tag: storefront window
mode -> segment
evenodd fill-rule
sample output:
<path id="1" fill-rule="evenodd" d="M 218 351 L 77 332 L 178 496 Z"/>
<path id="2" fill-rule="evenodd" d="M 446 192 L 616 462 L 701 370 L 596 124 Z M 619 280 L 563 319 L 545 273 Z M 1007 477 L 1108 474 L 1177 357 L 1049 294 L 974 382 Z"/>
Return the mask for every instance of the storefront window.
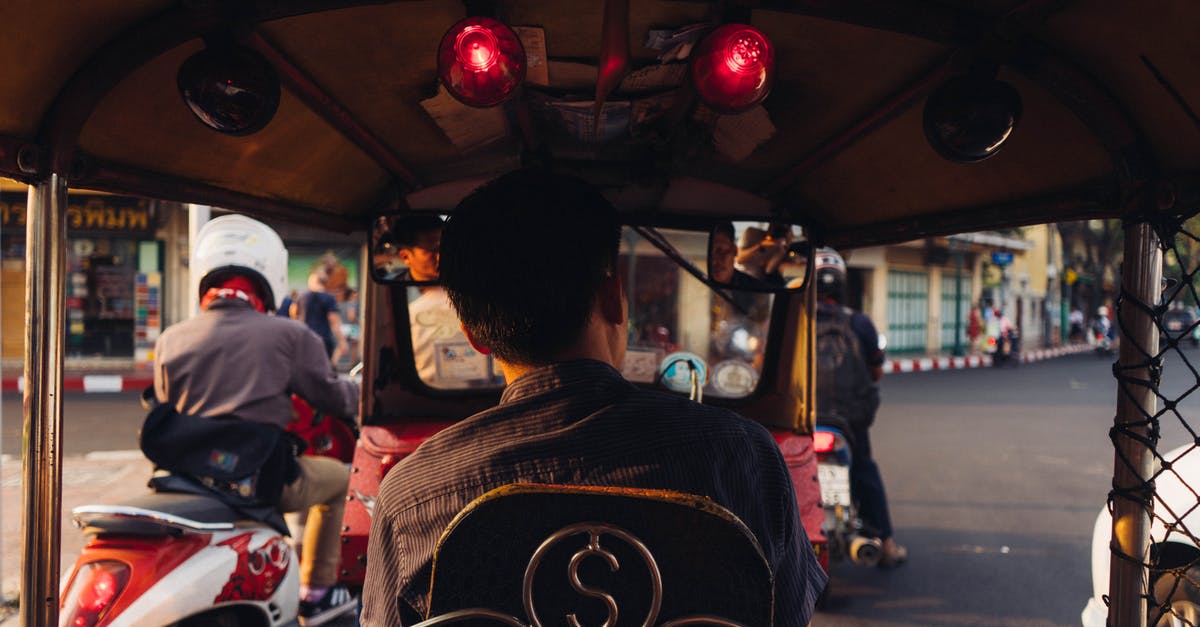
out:
<path id="1" fill-rule="evenodd" d="M 71 192 L 69 196 L 67 216 L 67 274 L 65 290 L 66 326 L 65 356 L 132 359 L 140 355 L 145 359 L 161 325 L 161 243 L 155 239 L 158 217 L 152 202 L 146 199 Z M 3 304 L 0 321 L 5 329 L 18 329 L 24 326 L 25 227 L 27 193 L 5 190 L 0 196 L 0 294 Z M 1 352 L 5 359 L 19 359 L 23 351 L 23 333 L 5 334 Z"/>

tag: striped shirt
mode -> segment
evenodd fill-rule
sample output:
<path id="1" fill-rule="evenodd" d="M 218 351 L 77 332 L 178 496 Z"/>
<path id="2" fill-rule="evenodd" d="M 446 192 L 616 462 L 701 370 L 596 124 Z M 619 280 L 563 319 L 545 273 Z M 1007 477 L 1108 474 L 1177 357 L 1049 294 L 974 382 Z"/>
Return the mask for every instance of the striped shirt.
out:
<path id="1" fill-rule="evenodd" d="M 454 516 L 473 499 L 494 488 L 516 482 L 614 486 L 665 489 L 707 496 L 732 511 L 754 532 L 776 577 L 774 625 L 806 625 L 826 580 L 799 521 L 793 489 L 785 463 L 772 437 L 762 426 L 725 409 L 697 404 L 681 397 L 645 390 L 625 381 L 617 371 L 603 362 L 583 360 L 553 365 L 527 373 L 507 387 L 498 406 L 468 418 L 435 435 L 388 473 L 379 490 L 370 537 L 361 623 L 366 626 L 398 625 L 420 619 L 426 613 L 434 547 L 441 533 Z"/>

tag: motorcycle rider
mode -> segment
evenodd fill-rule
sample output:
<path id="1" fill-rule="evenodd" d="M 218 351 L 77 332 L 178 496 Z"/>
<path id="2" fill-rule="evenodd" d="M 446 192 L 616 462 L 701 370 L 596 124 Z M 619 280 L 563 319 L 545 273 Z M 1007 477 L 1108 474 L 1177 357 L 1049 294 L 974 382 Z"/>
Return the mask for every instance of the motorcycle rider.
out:
<path id="1" fill-rule="evenodd" d="M 881 567 L 897 566 L 907 559 L 907 550 L 895 542 L 883 482 L 877 465 L 871 456 L 869 433 L 879 402 L 878 382 L 883 373 L 884 353 L 879 347 L 878 334 L 869 317 L 842 304 L 845 298 L 846 266 L 842 257 L 831 248 L 822 248 L 815 252 L 815 279 L 818 299 L 816 325 L 818 364 L 816 375 L 818 416 L 836 416 L 842 423 L 834 425 L 848 430 L 852 455 L 850 472 L 851 490 L 866 530 L 877 534 L 882 546 Z"/>
<path id="2" fill-rule="evenodd" d="M 291 394 L 296 393 L 316 409 L 338 416 L 355 416 L 359 387 L 352 381 L 339 378 L 331 367 L 322 340 L 302 322 L 265 313 L 275 310 L 287 291 L 287 252 L 277 233 L 265 224 L 240 215 L 225 215 L 207 222 L 198 234 L 190 267 L 194 288 L 200 296 L 201 313 L 169 327 L 156 341 L 154 383 L 158 402 L 170 404 L 180 413 L 207 417 L 230 416 L 285 428 L 292 417 Z M 304 625 L 317 625 L 343 612 L 355 603 L 343 586 L 336 585 L 339 556 L 339 535 L 350 472 L 344 464 L 326 457 L 303 456 L 297 459 L 299 478 L 284 487 L 278 507 L 285 512 L 309 510 L 300 568 L 301 595 L 300 615 Z"/>

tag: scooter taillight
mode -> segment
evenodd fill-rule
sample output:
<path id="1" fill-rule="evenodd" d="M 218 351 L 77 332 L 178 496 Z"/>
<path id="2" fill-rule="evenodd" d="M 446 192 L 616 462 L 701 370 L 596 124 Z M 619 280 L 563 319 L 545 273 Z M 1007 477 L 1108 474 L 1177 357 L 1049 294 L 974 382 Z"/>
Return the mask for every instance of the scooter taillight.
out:
<path id="1" fill-rule="evenodd" d="M 129 580 L 130 568 L 127 564 L 114 560 L 101 560 L 81 565 L 73 578 L 69 589 L 63 597 L 59 627 L 93 627 L 100 623 Z"/>
<path id="2" fill-rule="evenodd" d="M 826 431 L 816 431 L 813 435 L 813 445 L 815 453 L 829 453 L 833 451 L 836 445 L 837 437 L 834 433 Z"/>

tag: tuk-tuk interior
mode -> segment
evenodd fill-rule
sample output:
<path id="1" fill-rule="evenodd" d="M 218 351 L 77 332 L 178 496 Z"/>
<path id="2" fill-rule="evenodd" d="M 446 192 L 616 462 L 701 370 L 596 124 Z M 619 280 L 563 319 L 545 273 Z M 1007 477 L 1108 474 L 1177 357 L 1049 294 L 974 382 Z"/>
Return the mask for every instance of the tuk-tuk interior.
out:
<path id="1" fill-rule="evenodd" d="M 1071 219 L 1118 217 L 1164 229 L 1196 211 L 1200 143 L 1186 139 L 1199 125 L 1190 104 L 1200 100 L 1196 5 L 1182 0 L 1154 4 L 992 0 L 941 2 L 755 2 L 451 0 L 326 2 L 117 0 L 84 3 L 17 0 L 0 29 L 0 52 L 6 59 L 0 109 L 0 175 L 30 184 L 27 383 L 27 466 L 27 556 L 57 545 L 57 424 L 61 422 L 61 354 L 54 339 L 62 325 L 61 214 L 67 186 L 217 206 L 342 231 L 367 231 L 378 214 L 447 210 L 479 183 L 523 165 L 547 166 L 580 175 L 602 189 L 632 225 L 679 228 L 677 250 L 697 264 L 713 225 L 725 221 L 795 224 L 813 245 L 864 246 L 937 235 Z M 412 365 L 406 285 L 373 284 L 365 293 L 367 363 L 362 410 L 364 420 L 415 420 L 413 428 L 459 418 L 496 401 L 498 380 L 477 389 L 445 390 L 421 380 Z M 755 295 L 770 304 L 770 317 L 730 328 L 729 349 L 767 340 L 761 356 L 747 349 L 735 387 L 704 394 L 776 427 L 803 434 L 811 420 L 809 351 L 804 299 L 798 292 Z M 723 298 L 629 230 L 624 267 L 636 318 L 636 350 L 657 354 L 680 348 L 706 356 L 715 351 L 711 308 Z M 481 16 L 515 27 L 526 55 L 525 78 L 502 105 L 473 108 L 450 94 L 437 60 L 445 32 L 464 18 Z M 709 100 L 690 68 L 712 26 L 738 23 L 758 29 L 774 59 L 764 99 L 740 110 Z M 257 102 L 278 98 L 268 118 L 219 133 L 185 104 L 185 64 L 203 51 L 232 54 L 235 69 L 270 68 L 234 77 Z M 1153 230 L 1130 228 L 1126 290 L 1151 302 L 1158 289 L 1140 263 L 1155 265 Z M 56 567 L 31 572 L 24 600 L 52 621 Z M 989 114 L 991 135 L 973 135 L 969 118 Z M 1115 605 L 1140 604 L 1135 583 Z M 1146 321 L 1122 326 L 1128 334 L 1151 333 Z M 975 92 L 995 95 L 980 104 Z"/>

